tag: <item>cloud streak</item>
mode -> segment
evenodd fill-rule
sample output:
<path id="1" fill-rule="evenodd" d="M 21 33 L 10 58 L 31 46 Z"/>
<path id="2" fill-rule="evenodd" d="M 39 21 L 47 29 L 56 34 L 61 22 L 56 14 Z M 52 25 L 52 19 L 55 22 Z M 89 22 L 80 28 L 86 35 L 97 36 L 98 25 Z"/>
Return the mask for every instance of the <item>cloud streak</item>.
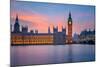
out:
<path id="1" fill-rule="evenodd" d="M 45 15 L 39 14 L 35 14 L 37 13 L 33 14 L 24 12 L 17 12 L 13 11 L 15 12 L 11 12 L 11 19 L 15 19 L 17 14 L 18 16 L 20 21 L 24 21 L 23 24 L 28 25 L 29 22 L 30 25 L 28 26 L 30 31 L 32 29 L 36 29 L 40 32 L 42 32 L 47 33 L 48 31 L 48 29 L 49 25 L 52 33 L 53 31 L 53 27 L 59 26 L 58 27 L 58 31 L 61 31 L 62 30 L 62 26 L 65 27 L 67 28 L 65 29 L 67 29 L 68 25 L 67 27 L 67 20 L 66 20 L 62 18 L 64 16 L 58 16 L 60 17 L 56 16 L 55 15 L 55 19 L 54 17 L 55 21 L 52 21 L 50 17 Z M 81 23 L 75 22 L 73 20 L 73 34 L 76 32 L 79 34 L 82 30 L 91 28 L 95 28 L 94 27 L 95 24 L 90 22 L 85 23 Z M 65 30 L 67 31 L 69 30 L 67 30 Z M 24 23 L 25 22 L 27 23 Z"/>

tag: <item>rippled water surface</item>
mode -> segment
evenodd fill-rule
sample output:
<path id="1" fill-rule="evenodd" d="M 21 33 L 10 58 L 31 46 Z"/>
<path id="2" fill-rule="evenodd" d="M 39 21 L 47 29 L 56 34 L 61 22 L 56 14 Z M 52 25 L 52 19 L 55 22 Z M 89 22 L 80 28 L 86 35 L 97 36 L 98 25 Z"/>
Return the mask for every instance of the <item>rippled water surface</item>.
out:
<path id="1" fill-rule="evenodd" d="M 47 64 L 56 63 L 60 63 L 75 62 L 90 61 L 94 61 L 95 59 L 95 46 L 93 45 L 86 45 L 78 44 L 75 44 L 71 45 L 40 45 L 24 46 L 11 46 L 11 65 L 28 65 L 33 64 L 31 65 L 42 64 Z"/>

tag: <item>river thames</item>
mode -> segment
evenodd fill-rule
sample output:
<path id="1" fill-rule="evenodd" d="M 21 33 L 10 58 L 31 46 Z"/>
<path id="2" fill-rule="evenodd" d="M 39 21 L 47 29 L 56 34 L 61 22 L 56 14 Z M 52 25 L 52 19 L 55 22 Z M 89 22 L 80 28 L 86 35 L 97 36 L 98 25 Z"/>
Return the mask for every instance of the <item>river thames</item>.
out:
<path id="1" fill-rule="evenodd" d="M 18 65 L 32 65 L 45 64 L 64 63 L 80 62 L 93 61 L 95 60 L 95 45 L 81 44 L 73 44 L 71 45 L 37 45 L 21 46 L 11 46 L 11 65 L 15 66 Z"/>

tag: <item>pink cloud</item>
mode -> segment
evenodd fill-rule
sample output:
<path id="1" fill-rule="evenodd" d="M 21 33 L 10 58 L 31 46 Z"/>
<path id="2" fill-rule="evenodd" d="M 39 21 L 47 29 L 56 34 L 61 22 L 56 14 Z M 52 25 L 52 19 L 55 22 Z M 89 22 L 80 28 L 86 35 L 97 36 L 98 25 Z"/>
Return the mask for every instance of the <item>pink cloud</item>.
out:
<path id="1" fill-rule="evenodd" d="M 41 14 L 30 14 L 30 13 L 25 13 L 24 11 L 22 14 L 21 12 L 13 12 L 11 13 L 11 18 L 14 19 L 16 18 L 16 14 L 18 14 L 19 18 L 21 21 L 26 21 L 28 23 L 28 22 L 31 22 L 31 24 L 32 24 L 31 27 L 34 27 L 35 29 L 38 29 L 41 32 L 42 31 L 42 32 L 47 32 L 47 28 L 48 28 L 49 24 L 50 21 L 49 21 L 47 16 L 41 15 Z M 27 24 L 26 24 L 27 25 Z M 33 25 L 33 26 L 32 25 Z M 30 26 L 29 27 L 30 27 Z"/>
<path id="2" fill-rule="evenodd" d="M 16 14 L 18 14 L 19 19 L 22 21 L 26 21 L 27 23 L 30 22 L 31 22 L 31 25 L 29 26 L 31 30 L 33 28 L 34 30 L 34 28 L 39 30 L 39 32 L 47 32 L 48 30 L 48 26 L 50 26 L 51 30 L 52 33 L 53 31 L 53 26 L 58 26 L 59 31 L 61 31 L 63 25 L 64 27 L 65 25 L 64 21 L 60 15 L 60 17 L 56 16 L 55 15 L 55 19 L 54 17 L 55 21 L 51 21 L 53 20 L 49 17 L 45 15 L 39 14 L 38 14 L 34 13 L 36 14 L 23 12 L 17 11 L 19 12 L 13 11 L 11 13 L 11 18 L 14 19 L 16 18 Z M 27 25 L 27 24 L 26 23 L 26 25 Z"/>
<path id="3" fill-rule="evenodd" d="M 28 25 L 29 29 L 34 29 L 32 30 L 36 29 L 40 31 L 38 32 L 44 32 L 45 33 L 46 32 L 47 34 L 48 30 L 48 26 L 50 26 L 51 32 L 53 32 L 53 27 L 58 26 L 58 31 L 61 31 L 62 30 L 62 26 L 65 27 L 66 27 L 66 35 L 67 33 L 68 29 L 67 31 L 68 28 L 67 24 L 67 20 L 65 20 L 63 16 L 55 16 L 55 18 L 53 18 L 53 20 L 48 16 L 40 14 L 34 13 L 36 14 L 31 13 L 27 12 L 29 13 L 25 12 L 17 12 L 13 11 L 12 13 L 11 11 L 11 19 L 15 19 L 16 18 L 16 14 L 18 14 L 19 18 L 19 20 L 28 22 L 24 24 L 26 24 L 27 25 L 30 21 L 30 23 L 29 27 Z M 79 33 L 83 30 L 85 29 L 94 28 L 94 26 L 95 24 L 90 22 L 86 23 L 85 21 L 85 23 L 81 23 L 75 22 L 73 20 L 73 35 L 75 32 Z"/>
<path id="4" fill-rule="evenodd" d="M 74 31 L 73 35 L 76 31 L 79 35 L 80 33 L 80 32 L 86 29 L 94 29 L 95 26 L 94 25 L 96 24 L 89 22 L 85 23 L 73 23 L 73 33 Z"/>

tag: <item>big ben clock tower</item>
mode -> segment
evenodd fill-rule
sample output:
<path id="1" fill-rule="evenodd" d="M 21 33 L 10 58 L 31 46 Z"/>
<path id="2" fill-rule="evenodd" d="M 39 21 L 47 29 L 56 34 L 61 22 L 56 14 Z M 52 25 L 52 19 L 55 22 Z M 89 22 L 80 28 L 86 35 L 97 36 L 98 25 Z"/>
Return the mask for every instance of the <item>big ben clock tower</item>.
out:
<path id="1" fill-rule="evenodd" d="M 69 13 L 68 22 L 68 39 L 67 39 L 69 44 L 73 43 L 72 42 L 72 22 L 71 13 Z"/>

